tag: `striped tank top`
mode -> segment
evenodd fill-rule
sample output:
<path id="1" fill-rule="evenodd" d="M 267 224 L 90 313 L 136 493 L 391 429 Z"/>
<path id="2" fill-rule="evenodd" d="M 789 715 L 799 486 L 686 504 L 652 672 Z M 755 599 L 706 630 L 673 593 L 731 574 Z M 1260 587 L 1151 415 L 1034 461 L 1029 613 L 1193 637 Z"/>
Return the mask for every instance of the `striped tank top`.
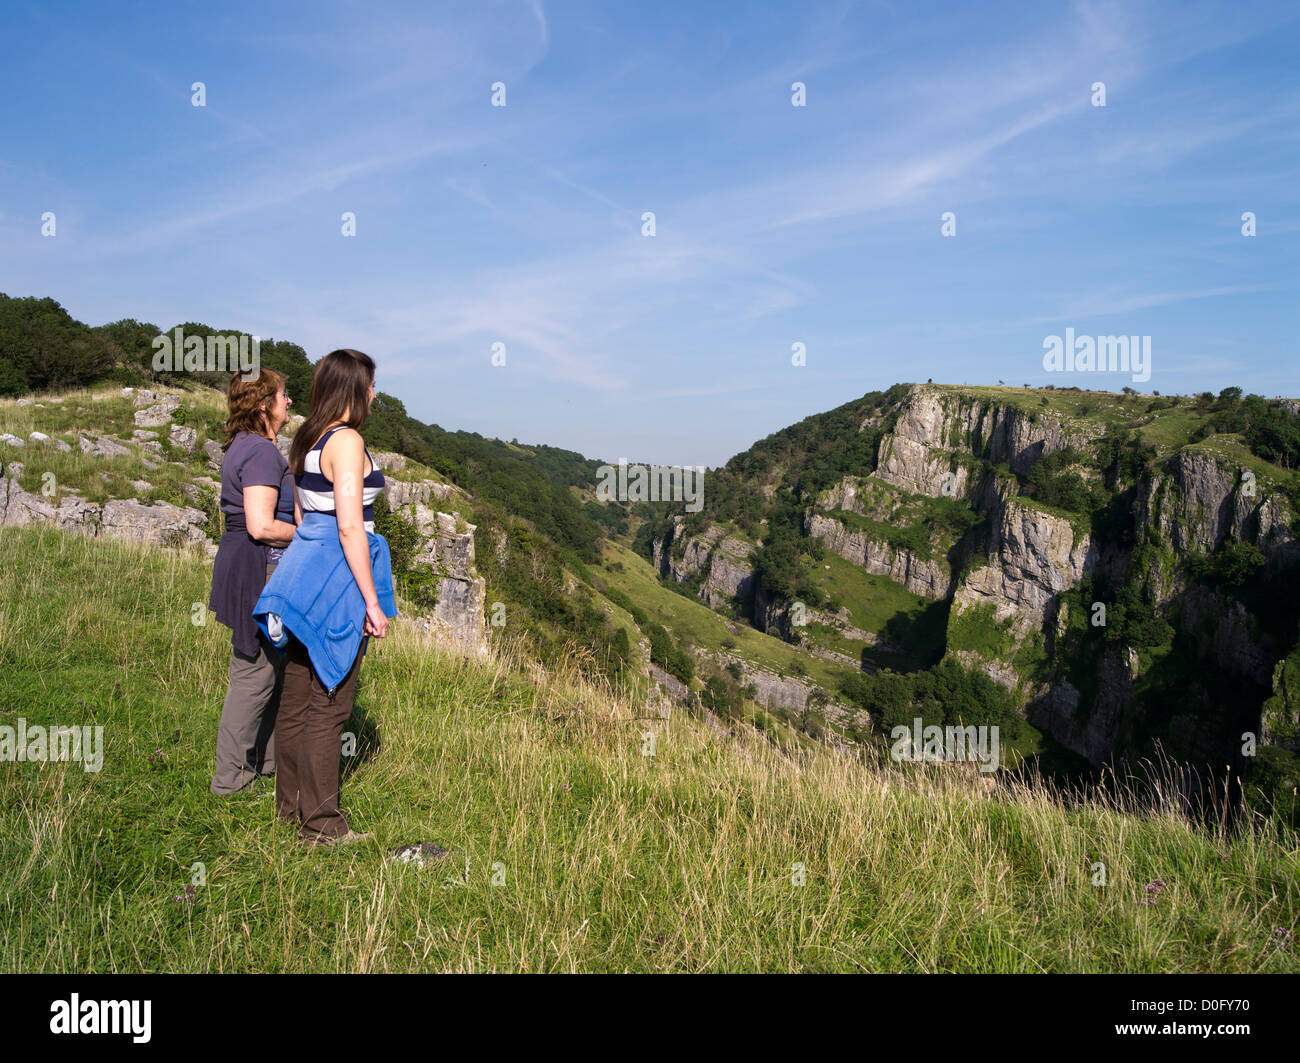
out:
<path id="1" fill-rule="evenodd" d="M 304 473 L 295 477 L 299 500 L 303 512 L 315 512 L 335 516 L 334 484 L 323 473 L 321 467 L 321 455 L 325 444 L 334 433 L 344 426 L 336 426 L 325 433 L 304 458 Z M 385 478 L 366 448 L 366 455 L 372 469 L 362 482 L 363 520 L 366 532 L 374 532 L 374 500 L 385 487 Z"/>

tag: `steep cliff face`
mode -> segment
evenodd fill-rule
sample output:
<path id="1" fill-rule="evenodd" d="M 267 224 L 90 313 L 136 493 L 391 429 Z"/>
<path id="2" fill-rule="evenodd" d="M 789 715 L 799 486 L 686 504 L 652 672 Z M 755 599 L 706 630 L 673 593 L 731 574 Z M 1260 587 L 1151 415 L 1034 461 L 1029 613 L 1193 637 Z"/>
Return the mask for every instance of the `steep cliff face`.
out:
<path id="1" fill-rule="evenodd" d="M 914 385 L 887 416 L 863 419 L 858 430 L 881 430 L 874 462 L 820 491 L 803 513 L 803 534 L 864 573 L 885 578 L 918 597 L 947 604 L 947 657 L 980 670 L 1012 691 L 1031 721 L 1098 765 L 1119 754 L 1140 754 L 1157 731 L 1183 754 L 1222 759 L 1227 737 L 1241 724 L 1241 705 L 1225 708 L 1222 693 L 1238 682 L 1240 704 L 1256 704 L 1273 689 L 1266 733 L 1291 736 L 1294 694 L 1281 661 L 1296 643 L 1257 611 L 1238 574 L 1215 574 L 1216 561 L 1235 550 L 1258 549 L 1265 580 L 1300 563 L 1294 512 L 1276 468 L 1252 459 L 1239 442 L 1212 436 L 1198 443 L 1184 427 L 1144 434 L 1161 416 L 1150 399 L 1089 393 L 1029 395 L 1016 389 L 962 389 Z M 655 544 L 660 570 L 674 580 L 699 579 L 704 601 L 733 600 L 741 588 L 750 596 L 755 626 L 787 639 L 796 638 L 790 603 L 774 597 L 753 575 L 753 549 L 719 548 L 726 538 L 715 528 L 676 546 L 677 562 L 663 543 Z M 1164 689 L 1177 690 L 1178 704 L 1162 704 Z"/>
<path id="2" fill-rule="evenodd" d="M 421 626 L 435 631 L 464 653 L 479 654 L 486 652 L 487 646 L 484 622 L 485 582 L 475 571 L 474 525 L 468 524 L 451 514 L 434 511 L 420 502 L 410 502 L 404 510 L 424 541 L 413 559 L 415 564 L 428 566 L 438 577 L 433 617 L 419 618 Z M 448 486 L 427 481 L 430 495 L 437 488 Z"/>
<path id="3" fill-rule="evenodd" d="M 872 574 L 884 576 L 900 584 L 912 593 L 936 600 L 948 598 L 952 585 L 952 574 L 948 561 L 923 557 L 906 549 L 898 549 L 870 537 L 867 533 L 851 529 L 835 519 L 810 511 L 805 517 L 805 534 L 823 541 L 828 549 L 840 557 Z"/>
<path id="4" fill-rule="evenodd" d="M 1037 460 L 1065 447 L 1082 446 L 1101 433 L 1097 425 L 1069 422 L 1052 414 L 1027 413 L 1014 406 L 975 399 L 945 389 L 917 386 L 901 407 L 893 432 L 882 441 L 875 477 L 902 490 L 931 497 L 966 497 L 982 486 L 966 456 L 1009 466 L 1012 471 L 1025 476 Z"/>
<path id="5" fill-rule="evenodd" d="M 754 573 L 752 558 L 755 546 L 728 534 L 724 528 L 713 524 L 697 536 L 682 538 L 684 519 L 676 518 L 673 538 L 657 538 L 653 544 L 653 561 L 657 571 L 677 582 L 698 578 L 700 582 L 699 596 L 710 608 L 724 609 L 738 600 L 745 601 L 753 591 Z M 672 547 L 675 542 L 681 546 L 681 557 L 676 556 Z"/>
<path id="6" fill-rule="evenodd" d="M 1138 527 L 1143 531 L 1150 530 L 1161 541 L 1180 554 L 1213 552 L 1227 540 L 1254 543 L 1272 562 L 1291 563 L 1300 558 L 1296 535 L 1290 525 L 1293 515 L 1282 497 L 1259 480 L 1251 469 L 1222 456 L 1189 450 L 1174 455 L 1164 472 L 1151 475 L 1142 483 L 1135 514 Z"/>
<path id="7" fill-rule="evenodd" d="M 954 591 L 952 617 L 956 619 L 969 610 L 988 605 L 995 621 L 1010 620 L 1007 651 L 1013 653 L 1028 634 L 1042 629 L 1045 621 L 1054 614 L 1060 593 L 1078 583 L 1083 576 L 1092 572 L 1098 558 L 1089 535 L 1075 527 L 1069 519 L 1041 511 L 1016 497 L 1002 498 L 995 516 L 993 539 L 986 563 L 970 568 Z"/>

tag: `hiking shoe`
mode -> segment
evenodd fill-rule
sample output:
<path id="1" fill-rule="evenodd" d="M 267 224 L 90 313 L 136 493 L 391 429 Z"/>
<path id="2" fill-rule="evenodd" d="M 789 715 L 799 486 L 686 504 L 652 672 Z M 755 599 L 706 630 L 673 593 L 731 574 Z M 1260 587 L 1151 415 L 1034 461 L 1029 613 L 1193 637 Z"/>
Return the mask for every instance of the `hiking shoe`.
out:
<path id="1" fill-rule="evenodd" d="M 359 833 L 350 829 L 343 836 L 320 836 L 300 839 L 300 844 L 310 848 L 321 846 L 344 845 L 373 839 L 373 832 Z"/>

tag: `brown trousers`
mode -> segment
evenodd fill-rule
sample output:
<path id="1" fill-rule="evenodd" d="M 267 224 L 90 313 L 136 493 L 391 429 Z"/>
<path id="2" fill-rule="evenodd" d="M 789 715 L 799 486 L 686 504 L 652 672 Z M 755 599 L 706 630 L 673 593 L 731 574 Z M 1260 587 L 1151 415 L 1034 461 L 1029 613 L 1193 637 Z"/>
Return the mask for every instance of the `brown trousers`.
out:
<path id="1" fill-rule="evenodd" d="M 338 806 L 339 797 L 341 738 L 344 726 L 351 715 L 361 662 L 368 641 L 364 638 L 355 662 L 331 699 L 316 672 L 302 643 L 292 637 L 285 651 L 283 688 L 275 726 L 277 813 L 299 827 L 300 838 L 337 837 L 346 834 L 350 826 Z"/>

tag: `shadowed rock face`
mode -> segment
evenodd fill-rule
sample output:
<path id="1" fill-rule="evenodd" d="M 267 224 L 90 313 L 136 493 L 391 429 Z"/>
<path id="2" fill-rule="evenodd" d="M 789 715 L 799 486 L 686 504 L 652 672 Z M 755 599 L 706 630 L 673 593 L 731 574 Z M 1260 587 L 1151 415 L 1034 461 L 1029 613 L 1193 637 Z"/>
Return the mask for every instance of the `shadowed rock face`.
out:
<path id="1" fill-rule="evenodd" d="M 752 592 L 754 576 L 752 561 L 754 546 L 727 534 L 724 529 L 714 524 L 698 536 L 687 538 L 682 558 L 676 559 L 663 540 L 656 540 L 652 547 L 655 567 L 662 574 L 682 582 L 696 574 L 703 574 L 700 596 L 712 609 L 725 608 L 734 601 L 744 598 Z M 675 517 L 675 537 L 681 535 L 684 519 Z"/>
<path id="2" fill-rule="evenodd" d="M 1247 471 L 1207 454 L 1181 452 L 1172 459 L 1165 475 L 1150 476 L 1143 484 L 1136 510 L 1139 527 L 1155 531 L 1161 539 L 1180 552 L 1211 552 L 1226 540 L 1253 541 L 1270 557 L 1296 558 L 1297 540 L 1288 525 L 1289 516 L 1281 499 L 1260 493 Z"/>

